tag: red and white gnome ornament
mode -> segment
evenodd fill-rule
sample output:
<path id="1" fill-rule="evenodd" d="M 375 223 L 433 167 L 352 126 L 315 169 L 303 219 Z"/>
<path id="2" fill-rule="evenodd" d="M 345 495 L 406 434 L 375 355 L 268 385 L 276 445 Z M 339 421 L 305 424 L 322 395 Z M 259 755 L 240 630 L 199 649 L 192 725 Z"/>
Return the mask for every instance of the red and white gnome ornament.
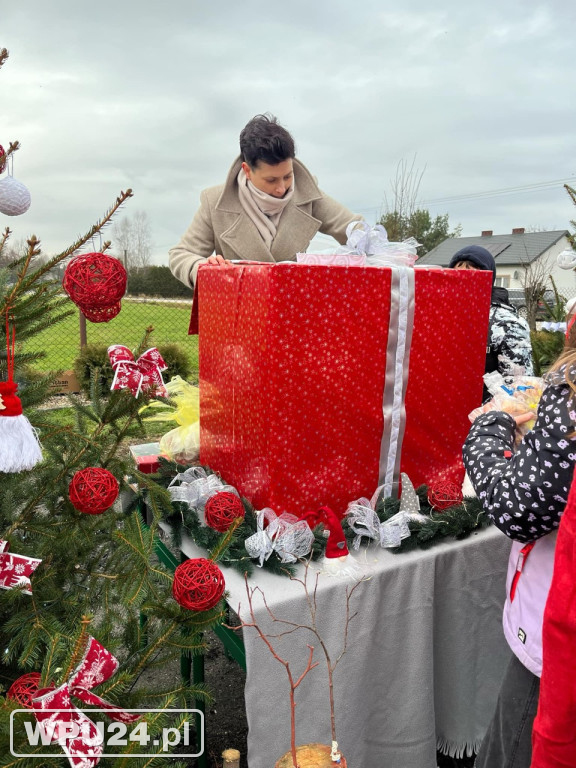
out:
<path id="1" fill-rule="evenodd" d="M 322 566 L 322 571 L 330 575 L 356 578 L 361 576 L 362 572 L 356 561 L 349 552 L 341 521 L 335 512 L 327 506 L 322 506 L 316 512 L 310 511 L 305 514 L 304 518 L 312 528 L 321 523 L 328 532 L 328 539 L 324 556 L 320 562 Z"/>
<path id="2" fill-rule="evenodd" d="M 17 395 L 17 384 L 13 381 L 15 338 L 15 332 L 12 328 L 12 336 L 10 340 L 10 325 L 9 310 L 6 315 L 7 371 L 9 380 L 0 382 L 0 472 L 13 473 L 31 469 L 42 460 L 41 447 L 36 434 L 29 421 L 23 413 L 21 401 Z"/>

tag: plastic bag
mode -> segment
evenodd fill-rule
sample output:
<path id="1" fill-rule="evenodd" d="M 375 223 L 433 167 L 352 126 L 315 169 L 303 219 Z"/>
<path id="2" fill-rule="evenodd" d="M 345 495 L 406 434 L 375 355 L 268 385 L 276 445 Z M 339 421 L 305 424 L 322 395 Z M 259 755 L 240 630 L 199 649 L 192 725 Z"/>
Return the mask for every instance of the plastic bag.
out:
<path id="1" fill-rule="evenodd" d="M 176 421 L 179 426 L 166 433 L 160 440 L 160 451 L 175 461 L 182 463 L 190 463 L 198 460 L 200 447 L 199 432 L 199 389 L 177 376 L 171 379 L 166 385 L 169 399 L 173 404 L 157 401 L 153 401 L 142 409 L 140 413 L 155 412 L 144 416 L 143 421 Z"/>
<path id="2" fill-rule="evenodd" d="M 533 417 L 527 422 L 516 427 L 515 446 L 519 444 L 526 433 L 532 429 L 535 423 L 538 405 L 544 386 L 543 379 L 538 377 L 524 376 L 515 377 L 507 383 L 498 371 L 484 375 L 484 379 L 489 392 L 494 395 L 490 400 L 474 410 L 469 414 L 469 418 L 472 423 L 480 414 L 492 411 L 504 411 L 514 417 L 529 412 L 533 412 Z"/>

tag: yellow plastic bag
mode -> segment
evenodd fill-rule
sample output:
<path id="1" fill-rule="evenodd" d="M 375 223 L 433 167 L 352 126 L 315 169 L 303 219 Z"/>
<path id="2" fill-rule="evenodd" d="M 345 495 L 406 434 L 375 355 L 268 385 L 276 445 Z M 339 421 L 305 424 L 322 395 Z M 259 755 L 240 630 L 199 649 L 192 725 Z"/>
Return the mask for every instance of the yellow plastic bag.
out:
<path id="1" fill-rule="evenodd" d="M 154 411 L 142 417 L 144 421 L 164 421 L 173 420 L 179 425 L 162 436 L 160 443 L 161 452 L 177 462 L 186 463 L 197 461 L 199 454 L 199 389 L 177 376 L 171 379 L 166 385 L 168 397 L 173 404 L 169 404 L 159 401 L 153 401 L 141 409 L 141 414 Z"/>

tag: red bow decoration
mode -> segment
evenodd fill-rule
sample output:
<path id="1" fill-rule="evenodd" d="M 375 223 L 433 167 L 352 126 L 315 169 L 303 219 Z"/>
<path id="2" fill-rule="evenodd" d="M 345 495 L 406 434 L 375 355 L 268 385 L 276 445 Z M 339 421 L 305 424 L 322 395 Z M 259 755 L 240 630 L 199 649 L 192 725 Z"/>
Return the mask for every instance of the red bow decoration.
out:
<path id="1" fill-rule="evenodd" d="M 94 638 L 90 636 L 83 658 L 72 674 L 69 680 L 57 688 L 48 687 L 39 690 L 33 700 L 32 705 L 37 720 L 52 742 L 58 742 L 68 758 L 72 768 L 91 768 L 97 765 L 104 750 L 104 739 L 97 727 L 86 715 L 75 707 L 71 700 L 72 695 L 84 702 L 106 710 L 108 715 L 114 720 L 129 723 L 136 722 L 142 715 L 128 713 L 91 692 L 92 688 L 108 680 L 117 670 L 119 663 L 117 659 Z M 64 711 L 51 712 L 47 711 L 55 709 Z"/>
<path id="2" fill-rule="evenodd" d="M 136 361 L 131 350 L 122 345 L 113 345 L 108 348 L 108 355 L 115 374 L 111 390 L 129 388 L 136 398 L 142 391 L 162 397 L 167 397 L 167 392 L 162 377 L 162 371 L 166 370 L 167 366 L 157 348 L 148 349 Z"/>
<path id="3" fill-rule="evenodd" d="M 25 586 L 24 593 L 30 595 L 32 594 L 32 590 L 30 576 L 42 561 L 41 559 L 33 558 L 8 552 L 9 545 L 7 541 L 0 540 L 0 588 L 5 589 L 11 589 L 18 586 Z"/>

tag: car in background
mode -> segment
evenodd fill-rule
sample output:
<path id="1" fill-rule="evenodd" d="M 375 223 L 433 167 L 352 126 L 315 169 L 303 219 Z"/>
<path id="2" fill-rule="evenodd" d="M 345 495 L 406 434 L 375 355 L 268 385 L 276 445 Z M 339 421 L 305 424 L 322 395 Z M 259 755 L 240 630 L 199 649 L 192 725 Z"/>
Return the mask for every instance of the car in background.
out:
<path id="1" fill-rule="evenodd" d="M 536 320 L 539 321 L 550 319 L 550 308 L 554 308 L 556 304 L 556 297 L 553 289 L 547 289 L 544 293 L 543 297 L 538 303 L 536 314 Z M 524 290 L 518 289 L 511 289 L 507 292 L 509 293 L 510 304 L 516 308 L 520 317 L 527 318 L 527 308 Z M 565 300 L 563 296 L 559 295 L 560 300 L 564 303 Z"/>

